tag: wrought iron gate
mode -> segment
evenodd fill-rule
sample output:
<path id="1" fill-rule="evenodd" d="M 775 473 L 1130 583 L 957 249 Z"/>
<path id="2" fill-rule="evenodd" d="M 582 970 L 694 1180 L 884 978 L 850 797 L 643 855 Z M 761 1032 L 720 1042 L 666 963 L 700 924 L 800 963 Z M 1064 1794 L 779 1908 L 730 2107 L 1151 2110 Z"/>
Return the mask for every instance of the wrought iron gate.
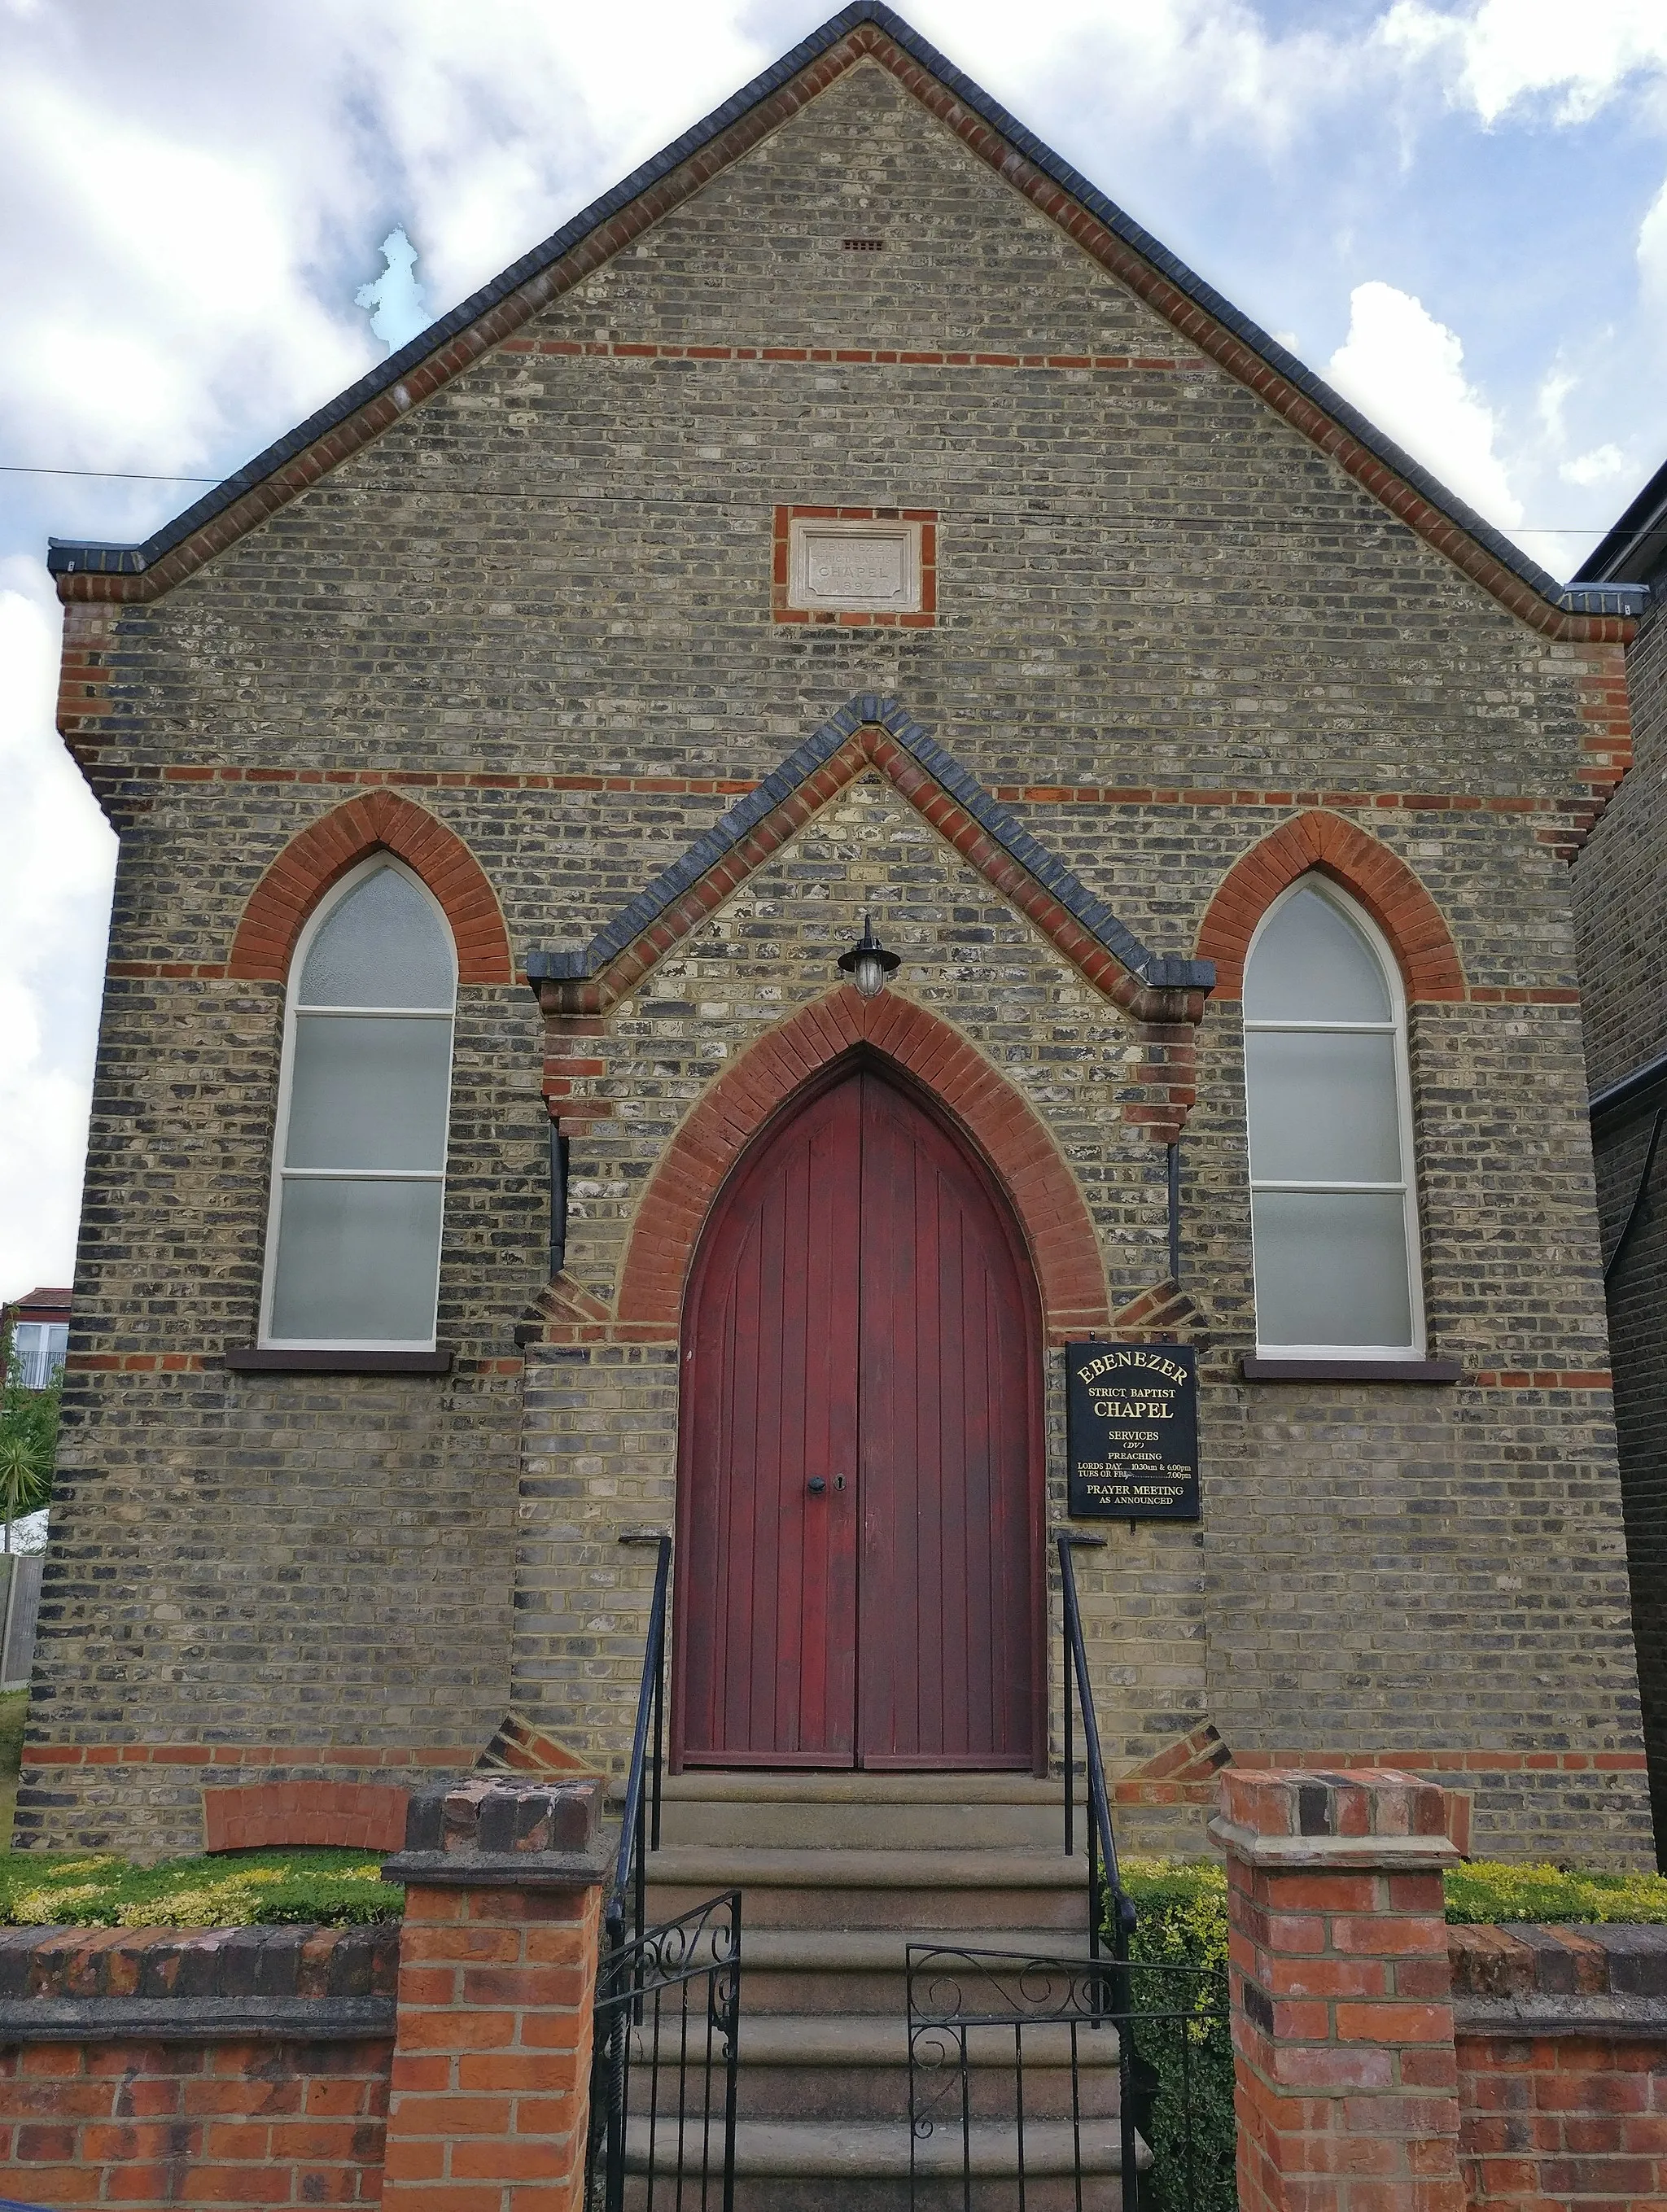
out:
<path id="1" fill-rule="evenodd" d="M 648 2212 L 670 2205 L 678 2212 L 729 2212 L 733 2202 L 739 1979 L 740 1892 L 734 1889 L 603 1953 L 595 2009 L 586 2201 L 588 2212 L 622 2212 L 627 2172 L 633 2177 L 633 2203 Z"/>
<path id="2" fill-rule="evenodd" d="M 1231 2113 L 1232 2063 L 1226 1975 L 1205 1969 L 937 1946 L 909 1946 L 908 1979 L 911 2200 L 934 2205 L 1026 2207 L 1027 2199 L 1070 2203 L 1077 2212 L 1231 2212 L 1236 2203 L 1232 2132 L 1214 2109 L 1225 2090 Z"/>

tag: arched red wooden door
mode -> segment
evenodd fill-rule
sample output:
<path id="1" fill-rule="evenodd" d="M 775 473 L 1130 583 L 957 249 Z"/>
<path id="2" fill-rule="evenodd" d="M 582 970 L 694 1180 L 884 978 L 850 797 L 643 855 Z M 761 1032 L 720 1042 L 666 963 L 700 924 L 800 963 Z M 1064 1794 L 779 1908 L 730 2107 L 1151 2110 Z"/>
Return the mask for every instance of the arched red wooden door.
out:
<path id="1" fill-rule="evenodd" d="M 983 1166 L 941 1121 L 869 1062 L 855 1065 L 761 1138 L 718 1196 L 693 1268 L 684 1326 L 674 1737 L 680 1762 L 700 1765 L 1031 1769 L 1041 1751 L 1040 1329 L 1033 1274 L 1014 1223 Z"/>

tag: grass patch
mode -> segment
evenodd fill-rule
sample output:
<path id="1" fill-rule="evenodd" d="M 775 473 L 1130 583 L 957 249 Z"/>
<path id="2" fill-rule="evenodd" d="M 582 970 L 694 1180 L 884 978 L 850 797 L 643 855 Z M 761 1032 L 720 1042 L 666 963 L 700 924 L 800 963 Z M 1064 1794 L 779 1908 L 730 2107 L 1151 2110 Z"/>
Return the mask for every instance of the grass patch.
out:
<path id="1" fill-rule="evenodd" d="M 10 1853 L 0 1859 L 0 1923 L 9 1925 L 74 1925 L 91 1927 L 207 1927 L 295 1923 L 349 1924 L 398 1918 L 403 1911 L 404 1888 L 379 1879 L 383 1854 L 347 1849 L 294 1848 L 259 1850 L 172 1860 L 142 1869 L 115 1856 L 55 1852 Z"/>

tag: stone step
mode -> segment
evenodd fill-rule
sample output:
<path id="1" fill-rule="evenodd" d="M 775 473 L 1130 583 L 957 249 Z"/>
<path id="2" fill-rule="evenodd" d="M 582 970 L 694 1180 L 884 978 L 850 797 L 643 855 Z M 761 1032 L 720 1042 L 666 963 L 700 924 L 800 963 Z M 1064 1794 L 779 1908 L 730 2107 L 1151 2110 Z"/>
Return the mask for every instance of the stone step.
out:
<path id="1" fill-rule="evenodd" d="M 733 1850 L 686 1845 L 665 1847 L 649 1856 L 647 1871 L 651 1920 L 669 1919 L 731 1887 L 743 1890 L 743 1958 L 751 1929 L 773 1927 L 937 1929 L 961 1930 L 1041 1928 L 1081 1930 L 1086 1917 L 1086 1859 L 1040 1850 L 865 1850 L 846 1849 Z"/>
<path id="2" fill-rule="evenodd" d="M 1063 1851 L 1062 1784 L 1028 1775 L 821 1773 L 766 1774 L 710 1771 L 668 1778 L 662 1790 L 662 1844 L 733 1848 L 1057 1848 Z"/>
<path id="3" fill-rule="evenodd" d="M 736 2212 L 906 2212 L 910 2197 L 910 2131 L 906 2121 L 746 2121 L 736 2124 Z M 1116 2118 L 1074 2124 L 1056 2118 L 1025 2125 L 1024 2144 L 1025 2212 L 1074 2212 L 1080 2166 L 1083 2212 L 1111 2212 L 1120 2201 L 1121 2124 Z M 975 2120 L 969 2131 L 968 2156 L 974 2180 L 970 2203 L 980 2212 L 1009 2212 L 1018 2201 L 1019 2136 L 1013 2124 Z M 915 2204 L 921 2212 L 946 2212 L 962 2204 L 964 2138 L 958 2118 L 914 2144 Z M 627 2170 L 640 2175 L 648 2171 L 649 2124 L 646 2116 L 631 2120 L 626 2136 Z M 713 2166 L 721 2171 L 721 2130 L 712 2140 Z M 666 2162 L 671 2148 L 661 2135 L 659 2158 Z M 1150 2163 L 1144 2145 L 1137 2145 L 1137 2163 Z M 657 2202 L 666 2185 L 660 2178 L 654 2191 Z"/>
<path id="4" fill-rule="evenodd" d="M 742 1999 L 745 2014 L 833 2014 L 903 2015 L 906 2008 L 906 1953 L 909 1943 L 992 1948 L 1049 1958 L 1088 1959 L 1089 1954 L 1080 1919 L 1075 1929 L 1032 1927 L 966 1929 L 922 1929 L 910 1925 L 878 1929 L 786 1928 L 748 1925 L 744 1919 Z"/>
<path id="5" fill-rule="evenodd" d="M 907 2119 L 909 2111 L 910 2036 L 904 2017 L 744 2014 L 737 2055 L 737 2111 L 742 2120 Z M 1023 2103 L 1027 2119 L 1112 2118 L 1118 2111 L 1118 2039 L 1114 2030 L 1040 2021 L 1024 2031 Z M 655 2046 L 652 2021 L 632 2031 L 632 2104 L 644 2111 L 652 2096 L 662 2115 L 704 2113 L 708 2096 L 719 2104 L 723 2094 L 721 2066 L 707 2070 L 705 2019 L 689 2022 L 687 2051 L 679 2049 L 678 2015 L 672 2011 L 660 2023 L 657 2067 L 649 2069 Z M 969 2027 L 965 2039 L 969 2109 L 975 2118 L 1013 2121 L 1019 2105 L 1013 2034 L 1009 2027 Z M 928 2027 L 916 2033 L 916 2093 L 924 2104 L 958 2123 L 961 2097 L 959 2039 Z"/>

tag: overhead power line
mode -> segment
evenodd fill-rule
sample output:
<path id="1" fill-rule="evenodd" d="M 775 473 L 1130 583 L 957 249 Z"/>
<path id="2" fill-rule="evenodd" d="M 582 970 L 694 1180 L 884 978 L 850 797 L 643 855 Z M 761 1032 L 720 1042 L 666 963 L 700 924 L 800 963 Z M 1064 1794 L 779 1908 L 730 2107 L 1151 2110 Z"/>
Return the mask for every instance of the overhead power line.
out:
<path id="1" fill-rule="evenodd" d="M 221 477 L 0 463 L 0 471 L 114 480 L 217 485 L 228 480 Z M 1192 526 L 1241 522 L 1252 518 L 1220 515 L 1195 515 L 1154 510 L 1145 516 L 1122 515 L 1120 520 L 1168 522 Z M 1510 532 L 1530 532 L 1543 535 L 1585 535 L 1600 538 L 1608 533 L 1609 526 L 1556 526 L 1523 522 L 1506 526 Z M 535 497 L 541 495 L 521 487 L 444 487 L 445 496 Z M 1348 518 L 1294 518 L 1281 526 L 1267 518 L 1256 518 L 1256 526 L 1332 529 L 1348 526 Z M 1353 526 L 1374 529 L 1383 526 L 1376 518 Z"/>
<path id="2" fill-rule="evenodd" d="M 139 481 L 216 484 L 224 480 L 221 477 L 80 468 L 60 468 L 33 465 L 0 464 L 0 472 L 20 473 Z"/>

